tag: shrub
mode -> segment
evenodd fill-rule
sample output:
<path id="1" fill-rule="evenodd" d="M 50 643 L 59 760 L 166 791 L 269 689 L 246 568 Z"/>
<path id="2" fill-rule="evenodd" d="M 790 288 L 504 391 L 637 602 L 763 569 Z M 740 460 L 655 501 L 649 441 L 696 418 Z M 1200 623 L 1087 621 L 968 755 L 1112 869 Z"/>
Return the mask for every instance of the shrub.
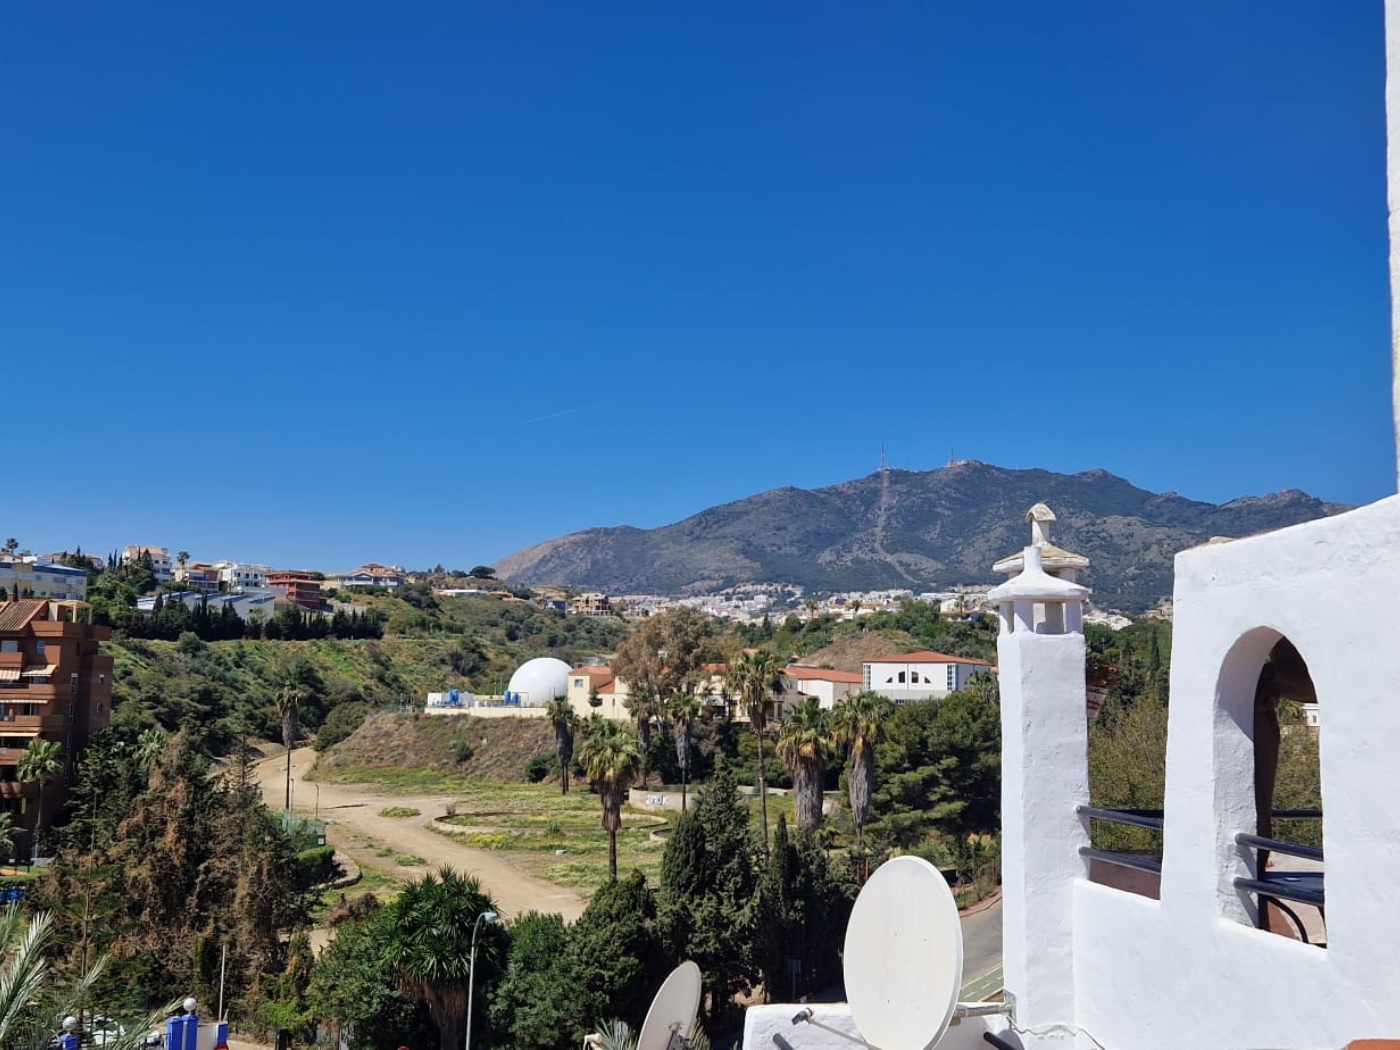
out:
<path id="1" fill-rule="evenodd" d="M 541 782 L 553 774 L 557 769 L 557 758 L 551 755 L 543 754 L 536 754 L 528 762 L 525 769 L 527 780 L 532 783 L 537 783 Z"/>
<path id="2" fill-rule="evenodd" d="M 470 744 L 463 740 L 454 740 L 451 745 L 451 756 L 456 763 L 460 765 L 469 761 L 473 756 L 474 752 Z"/>
<path id="3" fill-rule="evenodd" d="M 395 806 L 380 809 L 379 816 L 387 818 L 406 818 L 420 815 L 421 810 L 415 807 Z"/>
<path id="4" fill-rule="evenodd" d="M 335 877 L 338 872 L 338 867 L 334 860 L 334 847 L 324 846 L 305 850 L 296 854 L 295 881 L 298 888 L 305 889 L 329 881 Z"/>

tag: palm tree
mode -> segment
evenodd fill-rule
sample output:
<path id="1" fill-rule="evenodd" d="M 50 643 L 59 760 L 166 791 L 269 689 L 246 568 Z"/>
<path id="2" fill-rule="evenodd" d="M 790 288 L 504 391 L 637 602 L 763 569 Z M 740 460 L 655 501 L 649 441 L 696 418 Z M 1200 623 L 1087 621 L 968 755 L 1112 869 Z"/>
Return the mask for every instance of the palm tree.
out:
<path id="1" fill-rule="evenodd" d="M 647 758 L 651 742 L 652 725 L 659 713 L 660 706 L 654 693 L 647 689 L 639 687 L 635 692 L 629 692 L 624 702 L 636 722 L 641 784 L 644 788 L 647 784 L 648 773 Z"/>
<path id="2" fill-rule="evenodd" d="M 299 732 L 298 718 L 300 705 L 305 699 L 304 689 L 290 681 L 279 691 L 277 699 L 278 710 L 282 720 L 282 737 L 286 753 L 286 798 L 285 807 L 289 812 L 291 808 L 291 752 Z"/>
<path id="3" fill-rule="evenodd" d="M 864 856 L 863 827 L 868 815 L 874 784 L 874 747 L 883 738 L 885 721 L 893 708 L 889 700 L 870 690 L 849 697 L 835 706 L 831 718 L 834 746 L 847 746 L 849 750 L 847 763 L 848 795 L 856 827 L 858 856 Z"/>
<path id="4" fill-rule="evenodd" d="M 0 912 L 0 1017 L 0 1046 L 24 1050 L 50 1046 L 65 1017 L 91 1009 L 95 987 L 105 974 L 107 957 L 100 958 L 74 982 L 59 978 L 46 958 L 53 939 L 52 914 L 42 910 L 27 919 L 18 904 L 11 904 Z M 144 1023 L 126 1026 L 124 1031 L 108 1033 L 107 1050 L 137 1050 L 144 1045 L 145 1038 L 176 1005 L 172 1003 L 146 1017 Z"/>
<path id="5" fill-rule="evenodd" d="M 9 812 L 0 813 L 0 856 L 8 860 L 13 858 L 15 847 L 15 829 L 12 816 Z"/>
<path id="6" fill-rule="evenodd" d="M 702 708 L 699 698 L 693 693 L 685 693 L 673 697 L 668 707 L 668 713 L 673 729 L 678 761 L 682 774 L 682 811 L 687 811 L 688 777 L 691 759 L 693 728 L 701 716 Z"/>
<path id="7" fill-rule="evenodd" d="M 392 905 L 395 933 L 389 951 L 401 993 L 412 999 L 425 1002 L 435 1026 L 439 1029 L 441 1050 L 456 1050 L 463 1045 L 462 1032 L 467 1017 L 471 978 L 470 947 L 474 930 L 481 915 L 499 910 L 475 877 L 446 867 L 408 883 Z M 498 939 L 489 934 L 479 941 L 478 959 L 493 968 L 499 963 Z"/>
<path id="8" fill-rule="evenodd" d="M 637 743 L 621 723 L 595 716 L 589 723 L 579 754 L 579 760 L 586 774 L 598 792 L 603 808 L 602 826 L 609 832 L 609 855 L 611 880 L 615 882 L 617 878 L 616 834 L 621 827 L 621 805 L 640 765 Z"/>
<path id="9" fill-rule="evenodd" d="M 731 666 L 728 676 L 730 686 L 738 693 L 758 742 L 758 786 L 761 802 L 761 815 L 765 855 L 768 849 L 768 824 L 766 779 L 763 740 L 767 722 L 767 705 L 774 694 L 781 690 L 783 675 L 783 664 L 775 654 L 761 651 L 744 652 Z"/>
<path id="10" fill-rule="evenodd" d="M 578 718 L 567 698 L 560 697 L 553 700 L 546 706 L 546 715 L 552 723 L 555 733 L 556 755 L 561 770 L 561 794 L 567 794 L 569 789 L 570 766 L 572 761 L 574 749 L 574 732 L 578 724 Z"/>
<path id="11" fill-rule="evenodd" d="M 58 741 L 36 737 L 30 744 L 17 761 L 17 777 L 23 783 L 38 783 L 37 810 L 34 825 L 34 844 L 33 855 L 37 857 L 38 834 L 43 824 L 44 816 L 43 796 L 45 783 L 63 771 L 64 767 L 63 747 Z"/>
<path id="12" fill-rule="evenodd" d="M 776 752 L 793 774 L 796 822 L 799 829 L 813 831 L 820 827 L 822 814 L 823 784 L 827 767 L 833 750 L 828 716 L 815 699 L 809 699 L 793 710 L 782 726 Z"/>

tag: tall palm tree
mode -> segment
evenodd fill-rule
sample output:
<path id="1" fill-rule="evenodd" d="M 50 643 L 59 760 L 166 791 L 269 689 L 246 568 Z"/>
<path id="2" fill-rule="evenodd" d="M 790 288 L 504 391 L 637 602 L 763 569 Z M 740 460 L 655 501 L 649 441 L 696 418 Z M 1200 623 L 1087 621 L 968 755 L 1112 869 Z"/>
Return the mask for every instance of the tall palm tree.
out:
<path id="1" fill-rule="evenodd" d="M 646 788 L 648 776 L 647 756 L 650 748 L 653 723 L 660 713 L 660 706 L 655 693 L 648 689 L 640 686 L 634 691 L 629 693 L 623 701 L 636 723 L 640 776 L 642 786 Z"/>
<path id="2" fill-rule="evenodd" d="M 64 758 L 63 747 L 58 741 L 36 737 L 30 744 L 17 761 L 17 776 L 21 782 L 38 784 L 37 810 L 34 825 L 34 846 L 33 855 L 37 856 L 38 835 L 44 820 L 44 784 L 64 770 Z"/>
<path id="3" fill-rule="evenodd" d="M 0 856 L 8 860 L 13 858 L 15 847 L 15 829 L 12 816 L 9 812 L 0 813 Z"/>
<path id="4" fill-rule="evenodd" d="M 471 939 L 481 914 L 499 910 L 474 876 L 445 867 L 408 883 L 392 905 L 395 934 L 389 951 L 400 989 L 409 998 L 425 1002 L 440 1036 L 440 1050 L 456 1050 L 463 1045 L 462 1035 L 471 996 Z M 489 934 L 479 939 L 477 959 L 493 970 L 499 963 L 499 939 Z M 477 996 L 479 1003 L 488 997 Z"/>
<path id="5" fill-rule="evenodd" d="M 858 856 L 864 856 L 863 827 L 868 815 L 875 777 L 874 760 L 874 747 L 883 738 L 885 722 L 893 708 L 889 699 L 871 691 L 863 691 L 847 698 L 835 706 L 831 716 L 833 742 L 836 747 L 848 746 L 847 774 L 849 799 L 856 827 Z"/>
<path id="6" fill-rule="evenodd" d="M 777 744 L 777 753 L 792 772 L 797 826 L 804 830 L 815 831 L 821 826 L 823 786 L 827 766 L 833 752 L 829 717 L 815 699 L 809 699 L 794 709 L 783 724 Z"/>
<path id="7" fill-rule="evenodd" d="M 579 753 L 579 760 L 586 774 L 597 790 L 603 807 L 602 827 L 609 832 L 609 855 L 611 880 L 615 882 L 617 878 L 616 834 L 621 827 L 621 806 L 640 765 L 640 757 L 635 740 L 622 723 L 595 716 L 589 723 Z"/>
<path id="8" fill-rule="evenodd" d="M 731 666 L 728 675 L 729 684 L 739 696 L 758 743 L 758 787 L 761 803 L 761 817 L 765 854 L 768 849 L 768 824 L 766 779 L 763 740 L 767 722 L 767 705 L 774 694 L 781 691 L 783 676 L 783 663 L 775 654 L 762 651 L 744 652 Z"/>
<path id="9" fill-rule="evenodd" d="M 693 738 L 693 728 L 702 715 L 702 706 L 698 697 L 693 693 L 684 693 L 673 697 L 668 707 L 668 715 L 672 725 L 677 752 L 678 763 L 682 773 L 682 809 L 684 813 L 687 809 L 688 784 Z"/>
<path id="10" fill-rule="evenodd" d="M 567 698 L 562 697 L 553 699 L 546 707 L 546 714 L 554 728 L 555 735 L 556 755 L 561 770 L 561 794 L 567 794 L 569 789 L 570 768 L 574 751 L 574 734 L 578 724 L 578 718 Z"/>
<path id="11" fill-rule="evenodd" d="M 292 748 L 299 734 L 299 709 L 305 698 L 305 692 L 300 686 L 289 682 L 280 689 L 277 698 L 277 704 L 282 723 L 282 737 L 286 753 L 286 796 L 285 807 L 289 812 L 291 808 L 291 758 Z"/>

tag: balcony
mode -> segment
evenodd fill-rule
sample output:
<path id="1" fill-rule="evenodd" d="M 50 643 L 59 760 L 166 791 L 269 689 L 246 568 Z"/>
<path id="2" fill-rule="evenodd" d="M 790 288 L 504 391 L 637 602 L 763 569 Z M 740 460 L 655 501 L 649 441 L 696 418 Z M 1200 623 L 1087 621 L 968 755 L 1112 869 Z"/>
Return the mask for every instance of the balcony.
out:
<path id="1" fill-rule="evenodd" d="M 1233 878 L 1235 889 L 1255 897 L 1257 928 L 1314 945 L 1326 947 L 1325 886 L 1322 848 L 1240 832 L 1234 839 L 1243 850 L 1256 850 L 1253 876 Z M 1076 811 L 1081 817 L 1144 830 L 1158 836 L 1155 849 L 1107 849 L 1082 846 L 1079 852 L 1089 865 L 1089 881 L 1160 900 L 1162 857 L 1163 812 L 1158 810 L 1124 810 L 1077 806 Z M 1321 810 L 1274 810 L 1275 820 L 1321 820 Z M 1274 854 L 1291 859 L 1287 870 L 1274 868 L 1268 859 Z"/>

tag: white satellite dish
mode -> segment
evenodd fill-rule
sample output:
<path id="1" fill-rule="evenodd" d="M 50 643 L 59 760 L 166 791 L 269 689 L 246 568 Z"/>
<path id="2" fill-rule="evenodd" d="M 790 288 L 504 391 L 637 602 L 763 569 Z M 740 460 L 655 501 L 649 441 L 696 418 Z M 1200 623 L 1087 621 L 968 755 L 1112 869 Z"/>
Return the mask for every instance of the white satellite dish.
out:
<path id="1" fill-rule="evenodd" d="M 853 1018 L 864 1042 L 882 1050 L 928 1050 L 943 1036 L 959 1006 L 957 999 L 963 970 L 963 941 L 957 906 L 945 879 L 933 865 L 920 858 L 902 855 L 883 864 L 867 881 L 854 904 L 845 940 L 843 969 L 847 996 Z"/>
<path id="2" fill-rule="evenodd" d="M 696 1018 L 702 992 L 702 976 L 698 965 L 692 961 L 685 961 L 675 968 L 662 984 L 651 1005 L 638 1037 L 637 1050 L 665 1050 L 689 1046 L 688 1039 L 691 1027 Z"/>

